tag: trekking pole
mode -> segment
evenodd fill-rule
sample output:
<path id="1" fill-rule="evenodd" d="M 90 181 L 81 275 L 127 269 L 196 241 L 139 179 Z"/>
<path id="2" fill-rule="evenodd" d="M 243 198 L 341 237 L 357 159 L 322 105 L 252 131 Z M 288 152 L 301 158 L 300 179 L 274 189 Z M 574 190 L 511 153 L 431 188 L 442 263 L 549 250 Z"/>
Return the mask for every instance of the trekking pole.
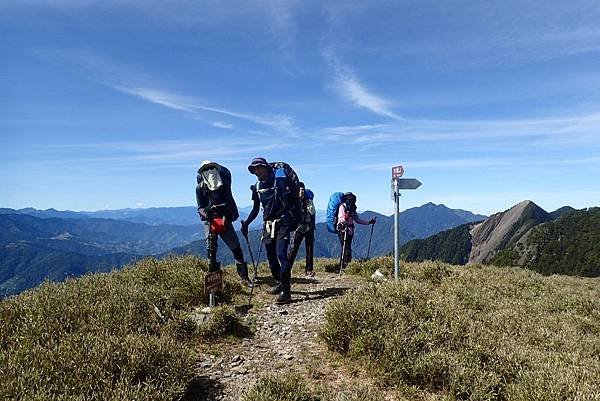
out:
<path id="1" fill-rule="evenodd" d="M 374 227 L 375 223 L 371 226 L 370 236 L 368 246 L 368 250 L 366 260 L 369 260 L 370 252 L 371 242 L 373 234 Z"/>
<path id="2" fill-rule="evenodd" d="M 257 280 L 258 270 L 258 266 L 260 262 L 260 259 L 262 248 L 263 237 L 261 235 L 260 248 L 259 246 L 258 258 L 255 264 L 253 254 L 251 250 L 248 238 L 246 235 L 246 239 L 250 253 L 254 269 L 254 272 L 252 280 L 252 285 L 251 290 L 249 296 L 249 304 L 251 304 L 251 300 L 253 293 L 254 288 L 257 283 L 260 289 L 260 282 L 259 284 Z"/>
<path id="3" fill-rule="evenodd" d="M 257 270 L 257 265 L 255 262 L 252 250 L 251 251 L 251 246 L 247 235 L 244 235 L 250 255 L 254 271 L 254 279 L 256 278 Z"/>
<path id="4" fill-rule="evenodd" d="M 339 275 L 341 276 L 345 259 L 345 253 L 347 238 L 347 230 L 348 230 L 347 226 L 344 230 L 344 237 L 342 247 L 342 251 L 340 261 L 340 268 Z"/>

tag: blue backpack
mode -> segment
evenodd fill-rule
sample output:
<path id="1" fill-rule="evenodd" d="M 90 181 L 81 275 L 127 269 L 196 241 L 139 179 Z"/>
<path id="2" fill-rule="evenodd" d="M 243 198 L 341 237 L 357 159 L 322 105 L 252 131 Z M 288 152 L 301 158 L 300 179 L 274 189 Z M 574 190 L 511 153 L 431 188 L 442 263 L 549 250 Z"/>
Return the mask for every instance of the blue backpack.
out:
<path id="1" fill-rule="evenodd" d="M 330 197 L 327 208 L 327 213 L 326 217 L 327 229 L 330 233 L 337 233 L 336 224 L 337 226 L 337 215 L 339 207 L 343 202 L 343 198 L 344 194 L 341 192 L 334 192 Z"/>

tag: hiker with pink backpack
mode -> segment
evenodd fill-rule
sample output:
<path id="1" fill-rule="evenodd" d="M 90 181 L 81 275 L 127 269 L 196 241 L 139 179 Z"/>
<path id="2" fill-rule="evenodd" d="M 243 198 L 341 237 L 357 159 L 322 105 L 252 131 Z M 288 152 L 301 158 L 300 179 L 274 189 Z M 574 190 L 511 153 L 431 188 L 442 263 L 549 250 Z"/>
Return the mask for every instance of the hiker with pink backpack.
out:
<path id="1" fill-rule="evenodd" d="M 351 192 L 342 193 L 338 192 L 331 195 L 328 205 L 327 212 L 327 228 L 329 232 L 337 234 L 339 239 L 342 250 L 340 258 L 340 268 L 339 272 L 341 273 L 352 259 L 352 242 L 354 235 L 355 224 L 368 225 L 373 225 L 377 222 L 376 217 L 369 220 L 365 220 L 361 219 L 357 212 L 356 201 L 356 196 Z"/>

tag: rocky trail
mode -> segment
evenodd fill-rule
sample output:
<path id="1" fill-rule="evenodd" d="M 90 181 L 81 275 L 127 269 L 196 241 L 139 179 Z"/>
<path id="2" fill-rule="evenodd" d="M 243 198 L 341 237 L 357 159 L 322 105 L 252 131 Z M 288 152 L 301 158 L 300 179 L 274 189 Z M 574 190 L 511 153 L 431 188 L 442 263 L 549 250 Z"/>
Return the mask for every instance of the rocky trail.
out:
<path id="1" fill-rule="evenodd" d="M 331 368 L 330 363 L 325 360 L 326 348 L 317 335 L 323 321 L 327 304 L 358 284 L 359 278 L 351 276 L 320 272 L 313 278 L 298 277 L 292 279 L 292 291 L 293 303 L 286 305 L 278 305 L 274 303 L 275 296 L 268 293 L 270 286 L 265 283 L 261 284 L 261 288 L 255 288 L 255 295 L 252 308 L 248 309 L 243 319 L 253 330 L 253 335 L 238 341 L 223 344 L 217 355 L 206 354 L 199 363 L 200 375 L 208 380 L 202 386 L 203 397 L 208 400 L 239 400 L 261 377 L 292 372 L 300 372 L 305 375 L 314 376 L 315 380 L 326 380 L 327 370 Z"/>

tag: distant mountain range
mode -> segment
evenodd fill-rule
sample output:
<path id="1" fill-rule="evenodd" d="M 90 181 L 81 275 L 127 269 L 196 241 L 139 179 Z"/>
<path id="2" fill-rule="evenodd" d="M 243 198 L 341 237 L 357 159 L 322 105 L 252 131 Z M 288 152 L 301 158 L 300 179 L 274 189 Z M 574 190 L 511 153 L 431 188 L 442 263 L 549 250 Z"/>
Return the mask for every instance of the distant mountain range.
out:
<path id="1" fill-rule="evenodd" d="M 204 228 L 199 222 L 195 206 L 176 208 L 129 209 L 109 211 L 87 212 L 58 211 L 54 209 L 40 210 L 30 208 L 17 210 L 11 209 L 0 209 L 0 296 L 17 293 L 36 285 L 45 279 L 58 280 L 94 271 L 107 271 L 148 255 L 164 256 L 172 253 L 177 254 L 191 253 L 205 257 Z M 401 215 L 401 237 L 403 242 L 416 238 L 421 238 L 458 225 L 485 218 L 467 211 L 450 209 L 445 206 L 429 203 L 423 206 L 406 210 Z M 384 255 L 393 250 L 393 217 L 367 211 L 360 215 L 367 219 L 377 215 L 378 221 L 375 227 L 371 247 L 371 255 Z M 315 256 L 337 257 L 341 251 L 337 236 L 327 232 L 325 223 L 317 223 Z M 367 251 L 370 227 L 357 226 L 353 249 L 356 258 L 364 257 Z M 219 257 L 224 265 L 233 262 L 230 252 L 220 240 Z M 255 251 L 260 241 L 260 230 L 252 230 L 250 236 Z M 239 213 L 245 218 L 250 208 L 242 208 Z M 164 223 L 177 221 L 190 223 L 177 225 Z M 324 220 L 324 211 L 320 211 L 318 221 Z M 252 227 L 260 227 L 260 217 Z M 247 254 L 247 248 L 240 234 L 244 250 Z M 304 245 L 298 257 L 304 257 Z"/>
<path id="2" fill-rule="evenodd" d="M 413 240 L 402 247 L 401 254 L 404 259 L 410 261 L 437 260 L 458 264 L 475 264 L 479 263 L 501 265 L 523 266 L 547 274 L 570 274 L 590 276 L 600 276 L 600 208 L 592 208 L 578 211 L 570 207 L 564 207 L 550 213 L 544 210 L 531 201 L 524 201 L 503 212 L 497 213 L 480 222 L 465 224 L 436 234 L 428 238 Z"/>
<path id="3" fill-rule="evenodd" d="M 419 207 L 408 209 L 400 214 L 401 226 L 401 244 L 415 238 L 422 238 L 461 224 L 481 220 L 484 216 L 458 209 L 451 209 L 443 205 L 439 205 L 428 203 Z M 393 216 L 387 216 L 371 211 L 361 212 L 361 217 L 368 220 L 373 217 L 377 217 L 378 221 L 374 228 L 370 256 L 389 254 L 393 249 Z M 315 257 L 338 257 L 341 252 L 338 236 L 328 232 L 325 223 L 317 223 L 315 234 L 316 239 L 314 253 Z M 370 232 L 370 227 L 366 226 L 356 225 L 353 247 L 354 258 L 361 258 L 367 255 Z M 205 245 L 201 240 L 185 246 L 173 249 L 169 252 L 179 255 L 186 254 L 192 254 L 205 257 Z M 225 250 L 223 243 L 219 249 L 219 259 L 225 263 L 233 262 L 230 252 Z M 260 230 L 250 231 L 250 240 L 256 246 L 260 240 Z M 304 258 L 304 245 L 299 250 L 298 258 Z M 243 247 L 245 252 L 247 247 Z"/>
<path id="4" fill-rule="evenodd" d="M 43 218 L 86 219 L 93 218 L 118 220 L 144 224 L 153 226 L 164 225 L 168 225 L 187 226 L 191 225 L 196 226 L 202 225 L 195 206 L 185 206 L 181 207 L 130 208 L 122 209 L 73 212 L 75 211 L 62 211 L 51 208 L 44 210 L 29 208 L 18 209 L 0 208 L 0 214 L 20 214 Z M 246 219 L 252 208 L 251 206 L 239 208 L 240 218 L 234 223 L 235 229 L 240 230 L 240 220 Z M 325 222 L 326 210 L 317 210 L 317 222 Z M 250 227 L 260 229 L 260 219 L 256 219 Z M 203 229 L 200 234 L 204 236 Z"/>

